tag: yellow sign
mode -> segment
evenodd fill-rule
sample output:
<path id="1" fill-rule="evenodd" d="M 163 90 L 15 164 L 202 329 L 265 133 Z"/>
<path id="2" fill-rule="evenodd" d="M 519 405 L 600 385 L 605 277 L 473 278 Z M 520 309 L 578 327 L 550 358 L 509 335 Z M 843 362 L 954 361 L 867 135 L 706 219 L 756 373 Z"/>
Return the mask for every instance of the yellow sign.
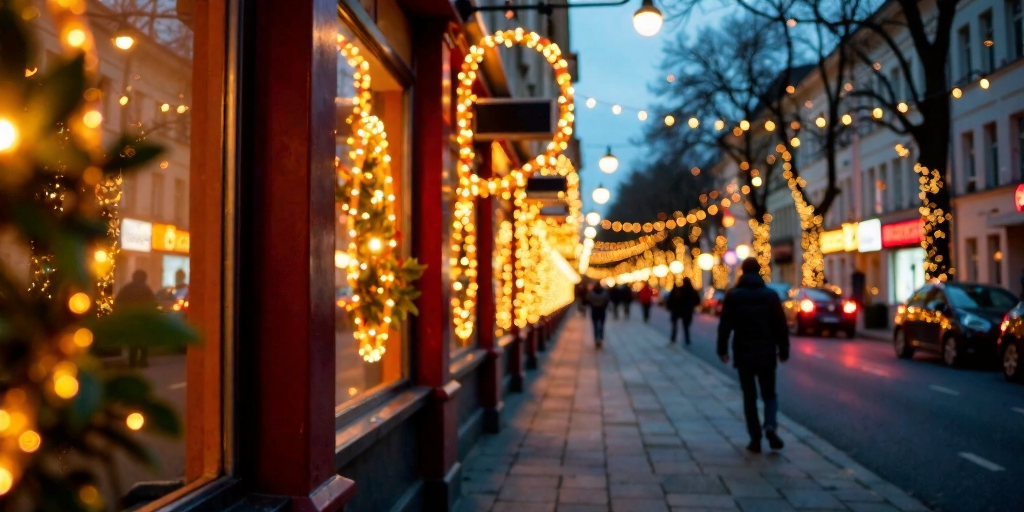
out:
<path id="1" fill-rule="evenodd" d="M 190 249 L 190 235 L 188 231 L 178 230 L 174 225 L 158 224 L 154 223 L 152 230 L 152 248 L 158 251 L 173 252 L 177 253 L 188 254 Z"/>
<path id="2" fill-rule="evenodd" d="M 844 231 L 840 229 L 831 231 L 823 232 L 820 236 L 819 242 L 821 251 L 824 254 L 828 254 L 845 251 L 845 242 Z"/>
<path id="3" fill-rule="evenodd" d="M 858 230 L 859 223 L 847 223 L 842 225 L 843 238 L 844 240 L 843 249 L 848 252 L 857 251 L 859 247 Z"/>

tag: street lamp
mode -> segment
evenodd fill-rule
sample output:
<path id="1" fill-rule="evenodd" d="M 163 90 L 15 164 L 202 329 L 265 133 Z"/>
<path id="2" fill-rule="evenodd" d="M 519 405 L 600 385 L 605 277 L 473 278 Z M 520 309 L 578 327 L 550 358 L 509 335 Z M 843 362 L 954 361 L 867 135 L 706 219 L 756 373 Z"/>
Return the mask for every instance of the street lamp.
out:
<path id="1" fill-rule="evenodd" d="M 602 205 L 606 203 L 610 200 L 610 192 L 608 189 L 604 188 L 602 184 L 599 184 L 598 188 L 595 189 L 592 194 L 592 199 L 598 204 Z"/>
<path id="2" fill-rule="evenodd" d="M 589 239 L 592 239 L 596 237 L 597 233 L 596 229 L 592 226 L 588 226 L 584 231 L 584 236 Z"/>
<path id="3" fill-rule="evenodd" d="M 118 49 L 126 51 L 132 48 L 135 42 L 135 40 L 129 27 L 124 24 L 120 24 L 114 33 L 111 40 Z"/>
<path id="4" fill-rule="evenodd" d="M 617 170 L 619 163 L 618 159 L 613 155 L 610 146 L 608 146 L 606 155 L 601 158 L 598 163 L 600 170 L 607 174 L 612 174 Z"/>
<path id="5" fill-rule="evenodd" d="M 599 213 L 595 212 L 591 212 L 586 215 L 586 221 L 588 225 L 593 226 L 597 226 L 601 221 L 601 217 Z"/>
<path id="6" fill-rule="evenodd" d="M 698 267 L 705 271 L 710 271 L 713 267 L 715 263 L 715 259 L 713 255 L 709 253 L 703 253 L 698 256 L 697 262 Z"/>
<path id="7" fill-rule="evenodd" d="M 647 37 L 651 37 L 659 32 L 663 22 L 663 17 L 661 13 L 653 4 L 653 0 L 643 0 L 641 7 L 635 13 L 633 19 L 633 24 L 636 31 L 641 35 Z"/>

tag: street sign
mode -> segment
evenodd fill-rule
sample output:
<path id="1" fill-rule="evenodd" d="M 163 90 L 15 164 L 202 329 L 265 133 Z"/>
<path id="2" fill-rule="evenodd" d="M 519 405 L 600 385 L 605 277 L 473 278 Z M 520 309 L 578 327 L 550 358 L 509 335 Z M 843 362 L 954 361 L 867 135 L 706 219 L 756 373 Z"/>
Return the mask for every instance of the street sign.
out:
<path id="1" fill-rule="evenodd" d="M 559 110 L 557 100 L 552 99 L 522 98 L 487 98 L 476 100 L 474 117 L 474 140 L 481 141 L 501 139 L 508 140 L 552 140 L 558 130 Z"/>
<path id="2" fill-rule="evenodd" d="M 559 176 L 535 176 L 527 179 L 526 192 L 527 199 L 533 201 L 559 201 L 564 200 L 567 189 L 567 181 L 565 177 Z"/>

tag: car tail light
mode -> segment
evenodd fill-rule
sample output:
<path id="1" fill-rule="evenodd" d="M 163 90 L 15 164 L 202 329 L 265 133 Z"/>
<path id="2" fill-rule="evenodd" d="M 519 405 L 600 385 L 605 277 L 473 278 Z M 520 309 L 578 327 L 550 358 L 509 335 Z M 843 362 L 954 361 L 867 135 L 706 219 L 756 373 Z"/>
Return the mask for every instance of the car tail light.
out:
<path id="1" fill-rule="evenodd" d="M 805 313 L 813 313 L 815 309 L 815 305 L 812 301 L 808 299 L 803 299 L 800 304 L 800 310 Z"/>
<path id="2" fill-rule="evenodd" d="M 901 304 L 897 306 L 897 314 L 901 315 L 905 313 L 907 309 L 907 307 L 905 305 Z"/>
<path id="3" fill-rule="evenodd" d="M 849 314 L 854 314 L 857 310 L 857 304 L 852 301 L 844 301 L 843 305 L 843 309 L 844 313 Z"/>
<path id="4" fill-rule="evenodd" d="M 1007 328 L 1008 327 L 1010 322 L 1009 319 L 1009 313 L 1007 313 L 1001 323 L 1000 328 L 1001 333 L 1005 333 Z"/>

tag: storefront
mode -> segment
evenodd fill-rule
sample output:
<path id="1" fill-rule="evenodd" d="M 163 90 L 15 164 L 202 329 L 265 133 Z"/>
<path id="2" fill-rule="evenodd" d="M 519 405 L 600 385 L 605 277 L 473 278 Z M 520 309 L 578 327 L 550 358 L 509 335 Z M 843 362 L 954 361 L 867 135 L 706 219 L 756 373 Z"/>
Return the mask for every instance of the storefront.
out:
<path id="1" fill-rule="evenodd" d="M 904 221 L 886 224 L 881 227 L 881 240 L 888 266 L 888 275 L 889 291 L 887 299 L 890 304 L 899 304 L 905 302 L 918 289 L 925 284 L 925 276 L 924 265 L 926 253 L 921 244 L 923 237 L 923 221 L 918 218 Z"/>

